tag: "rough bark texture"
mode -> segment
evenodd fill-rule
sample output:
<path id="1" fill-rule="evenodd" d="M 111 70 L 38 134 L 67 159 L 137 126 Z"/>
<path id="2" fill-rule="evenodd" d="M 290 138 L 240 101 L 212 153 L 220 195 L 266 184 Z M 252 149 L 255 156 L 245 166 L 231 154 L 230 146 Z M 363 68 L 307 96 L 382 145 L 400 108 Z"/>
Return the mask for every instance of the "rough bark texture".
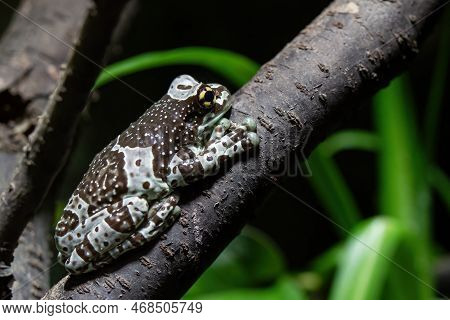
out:
<path id="1" fill-rule="evenodd" d="M 52 183 L 64 162 L 69 151 L 79 115 L 85 104 L 95 80 L 100 70 L 97 65 L 101 63 L 113 31 L 119 20 L 120 14 L 127 0 L 115 1 L 59 1 L 41 0 L 24 2 L 21 11 L 25 17 L 20 16 L 25 22 L 12 24 L 13 30 L 7 33 L 6 40 L 11 42 L 8 47 L 2 46 L 0 76 L 0 92 L 3 96 L 2 116 L 16 118 L 10 114 L 22 109 L 23 114 L 18 121 L 23 123 L 10 122 L 1 126 L 0 130 L 4 130 L 0 144 L 2 150 L 12 152 L 13 156 L 3 154 L 14 169 L 12 177 L 0 195 L 0 297 L 9 296 L 11 279 L 9 266 L 13 258 L 12 253 L 25 226 L 40 206 Z M 59 63 L 67 61 L 67 65 L 61 73 Z M 68 45 L 75 47 L 76 52 L 67 53 L 71 51 Z M 22 149 L 14 149 L 18 144 Z M 39 115 L 38 121 L 33 120 Z M 9 105 L 13 108 L 4 108 Z M 56 82 L 60 80 L 56 88 Z"/>
<path id="2" fill-rule="evenodd" d="M 60 72 L 60 65 L 67 61 L 69 48 L 45 32 L 41 31 L 32 23 L 18 14 L 14 14 L 13 20 L 1 39 L 0 46 L 0 144 L 1 153 L 4 157 L 18 155 L 27 142 L 28 137 L 34 129 L 37 123 L 37 117 L 43 113 L 50 94 L 54 91 Z M 28 17 L 66 43 L 73 44 L 76 36 L 79 31 L 89 3 L 89 0 L 82 0 L 72 4 L 70 0 L 64 0 L 56 2 L 49 0 L 43 0 L 31 1 L 27 0 L 22 2 L 18 10 L 22 14 Z M 69 15 L 66 8 L 70 5 L 72 10 Z M 2 10 L 11 10 L 2 4 Z M 9 181 L 3 181 L 2 186 L 6 186 Z"/>
<path id="3" fill-rule="evenodd" d="M 0 43 L 0 194 L 6 190 L 13 176 L 14 170 L 19 163 L 23 148 L 27 143 L 28 137 L 35 129 L 38 117 L 45 109 L 46 104 L 52 92 L 56 87 L 60 71 L 60 65 L 67 61 L 69 49 L 47 33 L 36 30 L 36 26 L 19 14 L 14 14 L 13 18 Z M 30 299 L 38 299 L 45 293 L 49 285 L 49 275 L 47 269 L 51 262 L 48 238 L 50 229 L 49 218 L 40 214 L 29 222 L 20 238 L 18 247 L 14 254 L 15 263 L 12 269 L 15 281 L 14 290 L 18 293 L 17 298 Z M 25 0 L 17 9 L 21 14 L 25 15 L 62 40 L 68 43 L 72 43 L 80 29 L 88 8 L 89 0 L 77 1 L 70 13 L 66 9 L 71 0 L 63 0 L 56 3 L 50 0 L 43 0 L 33 1 Z M 11 277 L 2 279 L 10 283 Z"/>
<path id="4" fill-rule="evenodd" d="M 68 60 L 70 48 L 43 32 L 36 32 L 36 27 L 19 15 L 13 15 L 13 19 L 0 43 L 0 51 L 5 48 L 14 48 L 5 56 L 0 54 L 0 74 L 3 79 L 7 79 L 10 84 L 2 89 L 3 97 L 0 101 L 0 112 L 4 116 L 0 120 L 0 192 L 7 187 L 17 163 L 16 161 L 27 138 L 27 133 L 31 133 L 37 119 L 36 115 L 41 113 L 51 93 L 51 88 L 55 88 L 57 83 L 57 74 L 49 74 L 50 70 L 60 73 L 59 66 Z M 14 281 L 12 289 L 12 299 L 30 300 L 42 298 L 49 288 L 51 266 L 54 261 L 52 246 L 51 231 L 52 208 L 41 209 L 28 223 L 19 239 L 17 247 L 14 252 L 12 267 Z M 22 1 L 18 10 L 40 24 L 44 22 L 45 29 L 67 43 L 72 43 L 80 30 L 90 4 L 88 0 L 75 1 L 65 0 L 61 1 L 47 0 L 31 1 Z M 121 43 L 138 8 L 139 0 L 132 0 L 126 7 L 114 32 L 108 51 L 109 58 L 122 51 Z M 25 57 L 30 64 L 2 64 L 6 61 L 23 60 L 17 57 Z M 18 102 L 23 101 L 25 105 L 8 105 L 7 96 L 14 97 Z M 19 106 L 21 112 L 7 114 Z M 32 31 L 33 37 L 29 37 Z M 10 81 L 17 78 L 17 81 Z"/>
<path id="5" fill-rule="evenodd" d="M 418 44 L 424 31 L 424 18 L 445 2 L 440 0 L 406 0 L 400 1 L 336 0 L 272 60 L 264 65 L 255 77 L 233 96 L 232 120 L 239 121 L 245 116 L 249 115 L 258 120 L 258 132 L 262 140 L 258 155 L 234 164 L 222 177 L 214 177 L 199 185 L 186 188 L 182 195 L 182 217 L 161 239 L 141 250 L 130 253 L 100 272 L 74 277 L 65 277 L 46 295 L 46 299 L 173 299 L 181 297 L 224 248 L 239 232 L 251 215 L 251 205 L 273 181 L 277 181 L 274 173 L 304 147 L 308 136 L 306 150 L 311 150 L 343 116 L 350 114 L 355 103 L 386 84 L 418 50 Z"/>
<path id="6" fill-rule="evenodd" d="M 14 252 L 14 258 L 12 266 L 14 281 L 12 288 L 12 299 L 17 300 L 33 300 L 42 298 L 48 290 L 50 286 L 50 274 L 51 266 L 54 261 L 53 252 L 50 246 L 54 244 L 51 240 L 52 210 L 40 210 L 28 223 L 19 239 L 17 248 Z"/>

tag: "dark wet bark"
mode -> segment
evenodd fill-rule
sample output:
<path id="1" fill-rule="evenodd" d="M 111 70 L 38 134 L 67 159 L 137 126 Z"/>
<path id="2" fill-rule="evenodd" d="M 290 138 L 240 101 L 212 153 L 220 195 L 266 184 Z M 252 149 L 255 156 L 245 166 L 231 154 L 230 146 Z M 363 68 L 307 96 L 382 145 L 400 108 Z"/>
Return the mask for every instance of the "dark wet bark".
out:
<path id="1" fill-rule="evenodd" d="M 418 51 L 418 45 L 436 15 L 425 18 L 446 1 L 439 0 L 406 0 L 400 1 L 336 0 L 273 59 L 264 65 L 253 79 L 233 96 L 233 108 L 231 119 L 238 122 L 248 115 L 258 120 L 258 133 L 262 140 L 258 154 L 235 164 L 224 174 L 183 190 L 182 216 L 166 234 L 151 245 L 121 257 L 118 261 L 99 272 L 80 276 L 65 277 L 46 294 L 46 299 L 155 299 L 180 298 L 225 247 L 238 233 L 251 216 L 253 205 L 279 177 L 288 174 L 281 169 L 296 155 L 301 155 L 304 147 L 309 151 L 347 116 L 352 113 L 354 105 L 387 84 Z"/>

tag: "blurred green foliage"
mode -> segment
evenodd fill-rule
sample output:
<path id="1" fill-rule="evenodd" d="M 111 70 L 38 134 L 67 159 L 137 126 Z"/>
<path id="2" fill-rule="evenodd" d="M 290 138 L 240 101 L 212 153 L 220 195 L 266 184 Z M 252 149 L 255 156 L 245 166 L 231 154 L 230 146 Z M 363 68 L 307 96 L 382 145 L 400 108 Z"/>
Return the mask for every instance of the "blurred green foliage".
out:
<path id="1" fill-rule="evenodd" d="M 256 229 L 248 227 L 234 240 L 188 292 L 184 299 L 304 299 L 314 297 L 337 299 L 419 299 L 442 298 L 434 288 L 432 265 L 437 253 L 432 248 L 431 230 L 432 210 L 431 191 L 435 191 L 450 211 L 450 181 L 443 171 L 433 163 L 436 135 L 442 102 L 449 52 L 449 28 L 441 32 L 442 38 L 429 92 L 428 102 L 423 123 L 417 123 L 414 114 L 414 101 L 406 74 L 397 78 L 385 89 L 380 91 L 373 99 L 373 117 L 376 129 L 372 132 L 357 130 L 348 130 L 335 133 L 317 147 L 308 160 L 313 174 L 309 181 L 313 190 L 329 216 L 338 226 L 336 230 L 340 238 L 338 243 L 324 252 L 302 270 L 288 270 L 282 253 L 268 236 Z M 146 53 L 117 63 L 107 68 L 97 81 L 97 88 L 116 78 L 147 69 L 171 65 L 189 64 L 204 67 L 216 72 L 237 86 L 243 85 L 258 70 L 258 64 L 241 55 L 224 50 L 204 47 L 189 47 L 163 51 Z M 349 150 L 373 153 L 377 158 L 378 212 L 362 212 L 335 159 L 336 154 Z M 422 126 L 424 134 L 420 139 Z"/>
<path id="2" fill-rule="evenodd" d="M 240 236 L 235 239 L 204 274 L 200 278 L 183 298 L 191 299 L 302 299 L 304 295 L 295 281 L 287 272 L 285 262 L 280 251 L 270 239 L 260 231 L 251 227 L 246 227 Z"/>
<path id="3" fill-rule="evenodd" d="M 331 299 L 376 299 L 381 297 L 383 287 L 386 283 L 389 271 L 392 266 L 395 252 L 403 235 L 402 229 L 396 221 L 387 217 L 380 216 L 361 223 L 350 233 L 337 262 L 337 271 L 331 287 L 330 296 Z"/>
<path id="4" fill-rule="evenodd" d="M 121 61 L 108 66 L 100 75 L 95 85 L 96 88 L 120 77 L 145 70 L 160 67 L 178 65 L 192 65 L 204 67 L 209 69 L 228 79 L 232 83 L 237 86 L 241 85 L 254 75 L 259 68 L 259 65 L 246 57 L 237 53 L 221 49 L 206 47 L 185 47 L 162 51 L 155 51 L 141 54 Z"/>

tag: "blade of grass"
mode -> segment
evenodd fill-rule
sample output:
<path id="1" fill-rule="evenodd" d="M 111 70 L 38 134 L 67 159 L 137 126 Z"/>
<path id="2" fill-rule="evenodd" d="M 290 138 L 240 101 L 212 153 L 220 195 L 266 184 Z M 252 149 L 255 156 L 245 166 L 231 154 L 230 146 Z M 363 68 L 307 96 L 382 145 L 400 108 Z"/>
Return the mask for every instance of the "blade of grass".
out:
<path id="1" fill-rule="evenodd" d="M 360 130 L 343 130 L 337 132 L 330 136 L 324 141 L 321 143 L 321 147 L 325 155 L 329 157 L 332 157 L 338 153 L 343 151 L 350 150 L 368 151 L 371 152 L 377 151 L 379 146 L 379 139 L 377 135 L 371 132 Z"/>
<path id="2" fill-rule="evenodd" d="M 379 173 L 380 177 L 379 192 L 381 209 L 381 213 L 397 217 L 411 227 L 415 229 L 419 229 L 417 217 L 416 198 L 415 158 L 420 151 L 414 143 L 416 140 L 413 121 L 409 116 L 411 113 L 413 105 L 404 78 L 397 78 L 391 82 L 388 88 L 380 91 L 374 98 L 375 109 L 375 120 L 378 130 L 380 138 Z"/>
<path id="3" fill-rule="evenodd" d="M 404 77 L 399 77 L 392 81 L 389 87 L 379 92 L 374 99 L 374 116 L 380 139 L 379 158 L 379 184 L 380 212 L 385 215 L 395 217 L 414 235 L 411 239 L 415 254 L 409 257 L 408 261 L 400 261 L 402 265 L 411 265 L 411 271 L 426 283 L 432 284 L 431 269 L 431 258 L 429 232 L 430 216 L 429 189 L 426 180 L 425 157 L 422 149 L 418 143 L 417 132 L 413 117 L 414 106 L 411 92 Z M 433 298 L 433 293 L 430 288 L 416 281 L 416 298 Z M 407 277 L 407 282 L 416 280 Z M 407 287 L 405 284 L 399 287 Z"/>
<path id="4" fill-rule="evenodd" d="M 402 229 L 395 219 L 386 217 L 377 217 L 359 225 L 354 234 L 360 241 L 353 238 L 349 238 L 343 249 L 343 253 L 339 261 L 337 273 L 331 287 L 330 296 L 331 299 L 379 299 L 386 281 L 389 270 L 393 266 L 386 258 L 393 258 L 397 247 L 402 239 Z"/>
<path id="5" fill-rule="evenodd" d="M 361 215 L 352 194 L 339 169 L 333 160 L 327 156 L 320 144 L 313 152 L 308 159 L 312 174 L 309 180 L 313 189 L 328 213 L 333 220 L 345 229 L 350 229 L 361 219 Z M 345 235 L 340 227 L 336 230 L 342 235 Z"/>
<path id="6" fill-rule="evenodd" d="M 429 175 L 428 174 L 429 180 L 431 185 L 440 197 L 442 201 L 446 206 L 448 211 L 450 212 L 450 180 L 441 169 L 435 166 L 430 166 Z"/>
<path id="7" fill-rule="evenodd" d="M 424 276 L 424 268 L 423 257 L 427 257 L 428 253 L 422 253 L 429 248 L 417 244 L 417 235 L 405 230 L 404 237 L 398 247 L 395 255 L 393 261 L 402 266 L 405 270 L 395 266 L 390 269 L 388 276 L 387 285 L 383 293 L 383 299 L 394 299 L 407 300 L 416 299 L 431 299 L 435 297 L 434 290 L 429 286 L 434 286 L 431 277 Z M 440 298 L 443 298 L 438 294 L 436 295 Z"/>
<path id="8" fill-rule="evenodd" d="M 313 174 L 310 180 L 312 187 L 329 214 L 341 225 L 347 229 L 351 229 L 361 218 L 361 215 L 352 194 L 335 162 L 332 158 L 337 152 L 353 149 L 369 151 L 373 151 L 377 149 L 379 140 L 377 136 L 371 133 L 360 130 L 346 130 L 334 134 L 319 145 L 309 158 L 308 161 Z M 338 231 L 343 232 L 340 228 Z"/>
<path id="9" fill-rule="evenodd" d="M 117 78 L 132 74 L 141 71 L 164 66 L 183 65 L 195 65 L 207 68 L 218 73 L 233 83 L 236 87 L 240 87 L 252 77 L 256 73 L 259 68 L 259 64 L 244 56 L 231 51 L 221 49 L 206 47 L 184 47 L 162 51 L 157 51 L 140 54 L 113 64 L 107 67 L 100 75 L 95 84 L 95 88 L 98 88 Z"/>
<path id="10" fill-rule="evenodd" d="M 437 54 L 431 80 L 429 93 L 425 113 L 425 126 L 424 130 L 425 138 L 425 144 L 428 156 L 431 160 L 433 158 L 436 147 L 437 139 L 437 129 L 439 126 L 439 115 L 442 107 L 443 99 L 446 87 L 446 83 L 447 71 L 450 58 L 450 8 L 447 8 L 442 17 L 441 28 L 439 28 L 440 36 L 440 42 L 438 47 Z"/>
<path id="11" fill-rule="evenodd" d="M 313 260 L 311 264 L 311 268 L 313 271 L 325 276 L 329 275 L 336 267 L 340 256 L 341 258 L 344 248 L 343 243 L 339 242 L 339 243 L 335 245 L 328 249 L 319 256 Z"/>

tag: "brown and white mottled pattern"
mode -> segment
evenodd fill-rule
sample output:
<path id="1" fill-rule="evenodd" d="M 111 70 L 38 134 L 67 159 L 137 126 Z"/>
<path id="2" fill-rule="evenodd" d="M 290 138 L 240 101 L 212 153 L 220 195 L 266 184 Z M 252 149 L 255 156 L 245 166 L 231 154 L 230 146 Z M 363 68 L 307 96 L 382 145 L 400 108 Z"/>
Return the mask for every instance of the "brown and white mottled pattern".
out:
<path id="1" fill-rule="evenodd" d="M 254 132 L 256 128 L 254 121 L 249 119 L 242 125 L 237 125 L 222 117 L 230 107 L 227 103 L 230 94 L 224 86 L 217 84 L 203 84 L 184 74 L 173 81 L 167 94 L 154 104 L 137 120 L 107 146 L 94 158 L 82 180 L 71 197 L 56 228 L 55 240 L 59 253 L 59 259 L 69 272 L 78 273 L 87 272 L 98 268 L 129 250 L 143 245 L 155 237 L 176 218 L 180 210 L 177 205 L 178 196 L 173 193 L 174 189 L 215 173 L 223 160 L 257 145 L 260 139 Z"/>

